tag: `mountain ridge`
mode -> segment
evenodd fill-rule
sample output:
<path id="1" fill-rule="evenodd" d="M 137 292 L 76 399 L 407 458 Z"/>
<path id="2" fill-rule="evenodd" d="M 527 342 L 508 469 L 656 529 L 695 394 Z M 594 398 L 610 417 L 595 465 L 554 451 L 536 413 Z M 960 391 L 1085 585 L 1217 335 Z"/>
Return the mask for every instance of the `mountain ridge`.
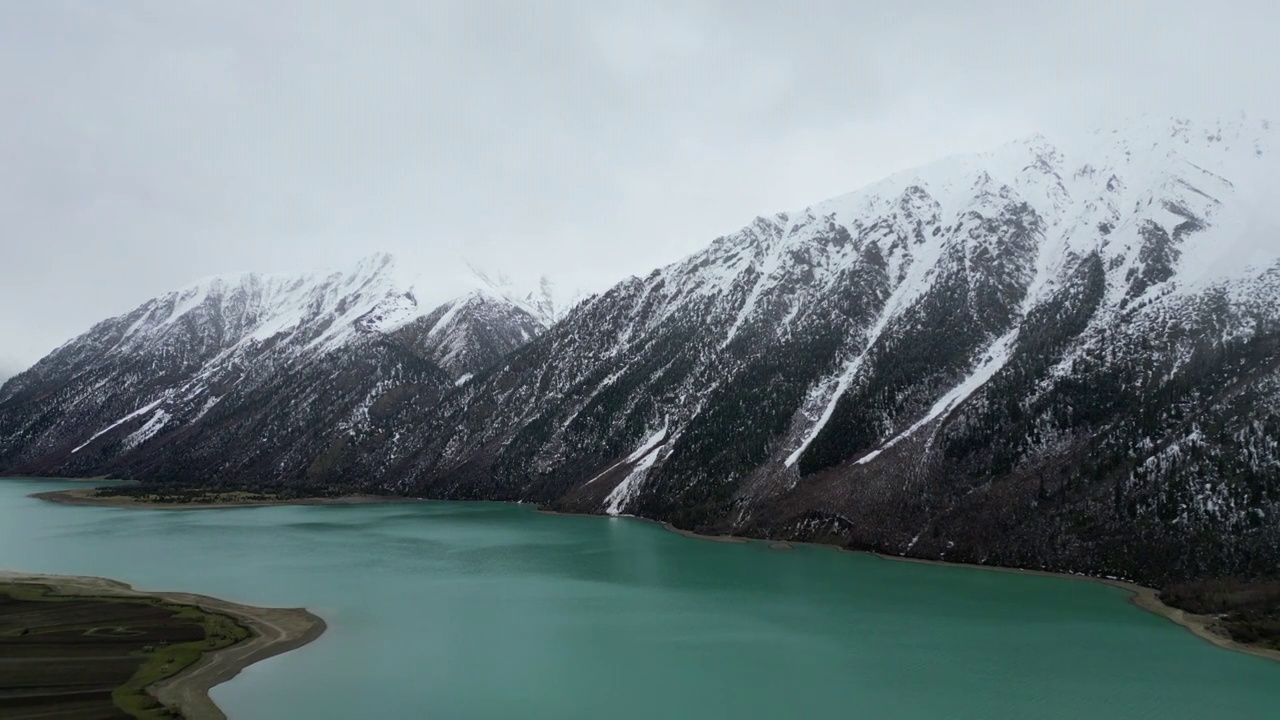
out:
<path id="1" fill-rule="evenodd" d="M 211 421 L 254 426 L 265 422 L 262 412 L 278 418 L 270 423 L 288 423 L 283 408 L 291 406 L 298 419 L 335 433 L 367 421 L 368 410 L 390 388 L 404 383 L 442 394 L 463 375 L 480 370 L 543 331 L 542 326 L 524 311 L 490 295 L 476 292 L 434 308 L 422 306 L 403 281 L 392 257 L 379 252 L 360 261 L 348 273 L 240 274 L 204 279 L 159 296 L 118 317 L 103 321 L 0 387 L 0 458 L 22 469 L 50 455 L 64 457 L 69 468 L 113 464 L 152 445 L 162 448 L 205 431 Z M 327 440 L 298 426 L 284 430 L 301 444 L 296 451 L 305 455 Z M 297 385 L 303 380 L 334 388 L 335 398 Z M 295 396 L 284 402 L 274 396 L 287 386 L 296 386 Z M 298 456 L 291 461 L 299 473 L 315 463 Z"/>
<path id="2" fill-rule="evenodd" d="M 683 259 L 575 304 L 548 329 L 474 372 L 419 373 L 407 382 L 387 370 L 358 422 L 345 423 L 309 460 L 313 472 L 283 476 L 256 462 L 225 471 L 219 482 L 263 485 L 357 478 L 367 488 L 427 497 L 528 501 L 563 510 L 642 515 L 698 531 L 826 542 L 911 556 L 1108 574 L 1155 583 L 1199 577 L 1272 575 L 1280 563 L 1280 447 L 1280 232 L 1266 200 L 1279 179 L 1271 124 L 1247 118 L 1200 125 L 1176 119 L 1059 143 L 1037 135 L 984 153 L 946 158 L 795 212 L 762 217 Z M 110 470 L 154 482 L 204 481 L 159 449 L 105 465 L 73 461 L 55 452 L 32 465 L 48 472 Z M 429 333 L 401 307 L 370 321 L 415 330 L 413 348 Z M 0 424 L 9 419 L 4 386 L 0 393 Z"/>
<path id="3" fill-rule="evenodd" d="M 818 531 L 798 525 L 752 524 L 752 505 L 802 493 L 803 478 L 833 472 L 865 473 L 870 466 L 896 464 L 926 426 L 953 422 L 958 406 L 987 403 L 988 381 L 1016 373 L 1038 375 L 1024 400 L 1037 403 L 1071 364 L 1083 364 L 1111 332 L 1138 320 L 1169 331 L 1171 321 L 1190 320 L 1212 299 L 1235 306 L 1221 315 L 1197 318 L 1228 340 L 1249 335 L 1264 345 L 1272 340 L 1249 316 L 1275 317 L 1273 266 L 1264 260 L 1222 284 L 1184 259 L 1212 257 L 1216 241 L 1234 231 L 1234 189 L 1276 176 L 1271 160 L 1227 181 L 1210 168 L 1222 128 L 1193 132 L 1177 122 L 1158 142 L 1132 141 L 1111 157 L 1071 166 L 1071 178 L 1089 182 L 1093 195 L 1063 203 L 1063 161 L 1039 162 L 1056 152 L 1039 141 L 1010 144 L 1024 153 L 999 174 L 987 168 L 943 187 L 972 202 L 947 210 L 917 183 L 896 179 L 901 191 L 844 195 L 821 209 L 764 218 L 683 261 L 617 285 L 519 354 L 537 372 L 496 372 L 494 398 L 511 398 L 509 429 L 504 433 L 467 415 L 468 400 L 445 401 L 445 416 L 424 435 L 446 435 L 413 458 L 387 458 L 401 491 L 464 495 L 481 486 L 485 497 L 543 502 L 576 510 L 626 512 L 675 521 L 691 529 L 803 538 Z M 823 522 L 839 541 L 894 552 L 919 552 L 938 511 L 922 507 L 912 532 L 891 541 L 875 528 L 905 510 L 900 497 L 859 520 L 861 534 L 843 524 L 842 513 L 825 509 Z M 606 433 L 582 423 L 620 383 L 632 384 Z M 785 463 L 824 416 L 837 422 L 817 428 L 818 454 L 792 476 Z M 755 343 L 796 349 L 819 373 L 778 366 Z M 670 437 L 641 468 L 622 461 L 663 426 Z M 763 424 L 755 451 L 714 426 Z M 752 410 L 730 413 L 714 394 L 753 396 Z M 843 474 L 814 505 L 858 492 Z M 1275 478 L 1266 474 L 1259 503 L 1272 512 Z M 1159 249 L 1178 249 L 1186 274 L 1174 273 Z M 850 223 L 837 223 L 829 205 L 849 205 L 855 200 Z M 725 463 L 718 482 L 699 469 L 717 457 Z M 1252 136 L 1241 147 L 1248 162 L 1264 159 Z M 1171 373 L 1190 349 L 1167 345 Z M 547 368 L 570 359 L 586 371 L 576 374 Z M 522 375 L 554 392 L 510 386 Z M 1144 572 L 1132 558 L 1119 558 L 1130 578 Z M 664 393 L 694 400 L 655 408 Z M 1236 238 L 1273 254 L 1268 238 Z M 903 365 L 920 369 L 914 383 L 897 377 Z M 1007 370 L 1002 348 L 1022 356 Z M 678 356 L 692 338 L 698 357 Z M 1187 574 L 1188 568 L 1156 568 L 1154 573 Z M 992 549 L 972 549 L 970 557 L 991 557 Z M 1010 337 L 1013 319 L 1029 326 Z M 1054 313 L 1065 311 L 1069 321 L 1056 326 Z M 608 501 L 616 489 L 632 500 Z M 615 364 L 634 344 L 636 356 Z M 722 458 L 712 448 L 738 448 Z M 965 298 L 965 309 L 948 306 L 956 298 Z M 852 385 L 858 400 L 842 403 Z M 708 513 L 706 501 L 727 505 Z M 1097 561 L 1069 560 L 1078 568 Z M 947 552 L 944 542 L 929 557 Z"/>

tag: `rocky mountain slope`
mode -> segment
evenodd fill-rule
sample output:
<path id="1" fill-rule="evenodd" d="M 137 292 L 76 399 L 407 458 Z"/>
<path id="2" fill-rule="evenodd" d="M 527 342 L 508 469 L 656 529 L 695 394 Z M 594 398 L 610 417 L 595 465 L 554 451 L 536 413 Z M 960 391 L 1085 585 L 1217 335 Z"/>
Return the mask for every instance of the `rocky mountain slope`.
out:
<path id="1" fill-rule="evenodd" d="M 422 307 L 388 255 L 368 257 L 350 272 L 325 275 L 247 275 L 210 279 L 153 300 L 120 317 L 101 322 L 0 388 L 0 464 L 21 471 L 56 467 L 62 473 L 115 472 L 201 482 L 224 477 L 264 477 L 301 482 L 329 474 L 329 459 L 348 433 L 371 422 L 388 396 L 412 390 L 420 402 L 429 403 L 545 329 L 524 310 L 481 290 L 435 308 Z"/>
<path id="2" fill-rule="evenodd" d="M 1095 134 L 1069 145 L 1034 137 L 979 156 L 948 159 L 796 213 L 763 218 L 684 261 L 585 302 L 539 340 L 445 399 L 428 415 L 392 414 L 387 426 L 418 426 L 409 441 L 387 448 L 377 425 L 358 446 L 359 465 L 397 491 L 438 496 L 531 500 L 566 509 L 638 514 L 701 530 L 835 542 L 927 557 L 1049 567 L 1153 579 L 1233 572 L 1274 573 L 1280 554 L 1276 323 L 1280 320 L 1280 234 L 1267 200 L 1278 179 L 1273 131 L 1264 123 L 1244 121 L 1203 127 L 1177 122 Z"/>
<path id="3" fill-rule="evenodd" d="M 467 379 L 387 374 L 360 421 L 314 429 L 328 440 L 313 477 L 353 479 L 384 490 L 438 497 L 537 501 L 560 509 L 644 515 L 703 531 L 829 542 L 916 556 L 1107 574 L 1154 582 L 1212 576 L 1275 576 L 1280 559 L 1280 217 L 1269 202 L 1280 182 L 1275 132 L 1267 122 L 1247 118 L 1205 125 L 1161 120 L 1059 142 L 1035 136 L 980 155 L 950 158 L 800 211 L 762 218 L 679 263 L 630 280 L 579 304 L 548 331 Z M 69 413 L 52 404 L 36 465 L 48 471 L 89 473 L 122 467 L 69 452 L 83 438 L 59 429 Z M 199 467 L 175 466 L 171 451 L 157 444 L 126 465 L 132 476 L 151 481 L 209 482 Z M 56 354 L 0 390 L 0 438 L 12 426 L 14 389 L 60 372 Z M 218 475 L 223 482 L 262 484 L 290 479 L 268 463 L 252 463 Z M 316 377 L 314 401 L 328 401 L 329 380 Z M 117 392 L 109 418 L 135 406 Z"/>

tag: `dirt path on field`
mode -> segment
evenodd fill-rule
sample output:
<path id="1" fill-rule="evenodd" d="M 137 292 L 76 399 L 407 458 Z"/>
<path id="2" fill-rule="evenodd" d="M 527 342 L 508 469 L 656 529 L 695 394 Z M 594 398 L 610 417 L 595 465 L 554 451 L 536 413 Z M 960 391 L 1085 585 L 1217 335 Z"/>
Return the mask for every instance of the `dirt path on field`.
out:
<path id="1" fill-rule="evenodd" d="M 308 644 L 322 634 L 326 627 L 322 619 L 304 609 L 264 608 L 244 605 L 206 596 L 185 593 L 137 591 L 126 583 L 98 577 L 45 575 L 0 570 L 0 581 L 46 585 L 58 594 L 71 595 L 131 597 L 153 597 L 180 604 L 197 606 L 204 610 L 232 617 L 252 631 L 252 637 L 229 647 L 203 655 L 199 661 L 176 676 L 157 683 L 147 688 L 162 704 L 179 709 L 188 720 L 226 720 L 226 716 L 208 697 L 209 689 L 238 675 L 241 670 L 257 662 Z"/>

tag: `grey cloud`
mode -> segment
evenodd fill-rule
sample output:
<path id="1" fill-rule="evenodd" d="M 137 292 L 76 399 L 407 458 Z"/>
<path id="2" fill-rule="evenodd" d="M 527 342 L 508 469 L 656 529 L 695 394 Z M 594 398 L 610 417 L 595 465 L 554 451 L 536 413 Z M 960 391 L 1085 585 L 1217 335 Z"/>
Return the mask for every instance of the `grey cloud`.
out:
<path id="1" fill-rule="evenodd" d="M 439 300 L 461 289 L 463 258 L 529 283 L 544 273 L 566 286 L 595 289 L 678 258 L 763 213 L 793 209 L 945 154 L 983 149 L 1017 136 L 1107 124 L 1134 112 L 1217 116 L 1243 110 L 1277 117 L 1280 60 L 1268 34 L 1280 18 L 1275 3 L 1106 2 L 1042 3 L 524 2 L 86 2 L 6 3 L 0 7 L 0 273 L 8 295 L 0 314 L 1 356 L 25 365 L 104 315 L 121 312 L 153 295 L 211 273 L 343 265 L 373 250 L 391 250 L 438 278 Z"/>

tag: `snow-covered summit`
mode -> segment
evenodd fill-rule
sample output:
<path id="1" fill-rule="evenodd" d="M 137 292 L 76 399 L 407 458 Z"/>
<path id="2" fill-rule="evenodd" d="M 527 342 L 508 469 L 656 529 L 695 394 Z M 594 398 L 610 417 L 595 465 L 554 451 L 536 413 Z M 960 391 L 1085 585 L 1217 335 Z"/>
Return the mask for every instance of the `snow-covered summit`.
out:
<path id="1" fill-rule="evenodd" d="M 656 272 L 672 301 L 691 295 L 720 295 L 744 285 L 749 289 L 727 339 L 750 323 L 759 304 L 778 292 L 788 296 L 789 320 L 800 320 L 807 306 L 839 284 L 868 247 L 875 247 L 896 287 L 892 306 L 905 307 L 926 288 L 950 248 L 961 246 L 969 256 L 990 251 L 969 237 L 956 237 L 974 219 L 989 219 L 1006 208 L 1024 206 L 1036 219 L 1029 303 L 1057 287 L 1057 274 L 1075 259 L 1097 250 L 1106 262 L 1123 268 L 1114 281 L 1140 269 L 1153 227 L 1169 235 L 1178 252 L 1167 289 L 1195 290 L 1219 281 L 1264 270 L 1280 259 L 1280 235 L 1268 202 L 1280 185 L 1280 154 L 1271 122 L 1246 118 L 1198 125 L 1182 119 L 1138 119 L 1118 130 L 1097 131 L 1057 140 L 1037 134 L 982 153 L 954 156 L 892 175 L 858 190 L 796 211 L 761 217 L 738 232 L 720 238 L 704 250 Z M 1123 296 L 1132 287 L 1115 288 Z"/>
<path id="2" fill-rule="evenodd" d="M 455 379 L 472 375 L 497 361 L 511 351 L 527 343 L 545 330 L 545 325 L 523 307 L 487 290 L 478 289 L 448 301 L 421 318 L 402 326 L 399 334 L 412 342 Z"/>
<path id="3" fill-rule="evenodd" d="M 248 396 L 271 395 L 306 378 L 318 388 L 340 384 L 356 416 L 341 419 L 343 423 L 359 422 L 382 388 L 395 381 L 450 388 L 454 379 L 479 372 L 538 335 L 544 327 L 520 306 L 490 293 L 476 291 L 442 304 L 423 303 L 422 284 L 389 254 L 376 253 L 339 272 L 247 273 L 209 277 L 148 301 L 124 315 L 100 322 L 3 386 L 0 404 L 33 401 L 43 393 L 54 393 L 61 416 L 79 427 L 65 436 L 29 440 L 27 449 L 76 437 L 75 454 L 88 450 L 91 443 L 103 444 L 140 422 L 147 431 L 126 441 L 124 450 L 195 425 L 217 406 L 221 413 L 233 412 Z M 372 362 L 378 372 L 363 377 L 354 369 Z"/>
<path id="4" fill-rule="evenodd" d="M 544 327 L 549 328 L 558 322 L 575 306 L 583 299 L 583 294 L 580 290 L 565 294 L 548 276 L 541 276 L 535 289 L 522 288 L 512 279 L 504 275 L 495 275 L 485 271 L 473 264 L 468 264 L 472 275 L 476 279 L 479 291 L 511 303 L 524 310 L 537 319 Z"/>
<path id="5" fill-rule="evenodd" d="M 326 352 L 339 348 L 368 333 L 392 334 L 436 312 L 443 305 L 431 301 L 431 285 L 390 254 L 380 252 L 367 256 L 348 269 L 339 271 L 283 273 L 240 273 L 206 278 L 155 298 L 122 317 L 128 321 L 112 331 L 116 331 L 114 351 L 127 353 L 160 341 L 173 334 L 206 333 L 208 341 L 222 349 L 284 341 L 309 351 Z M 448 307 L 464 307 L 460 300 L 480 294 L 539 318 L 527 304 L 485 287 L 443 304 Z"/>

